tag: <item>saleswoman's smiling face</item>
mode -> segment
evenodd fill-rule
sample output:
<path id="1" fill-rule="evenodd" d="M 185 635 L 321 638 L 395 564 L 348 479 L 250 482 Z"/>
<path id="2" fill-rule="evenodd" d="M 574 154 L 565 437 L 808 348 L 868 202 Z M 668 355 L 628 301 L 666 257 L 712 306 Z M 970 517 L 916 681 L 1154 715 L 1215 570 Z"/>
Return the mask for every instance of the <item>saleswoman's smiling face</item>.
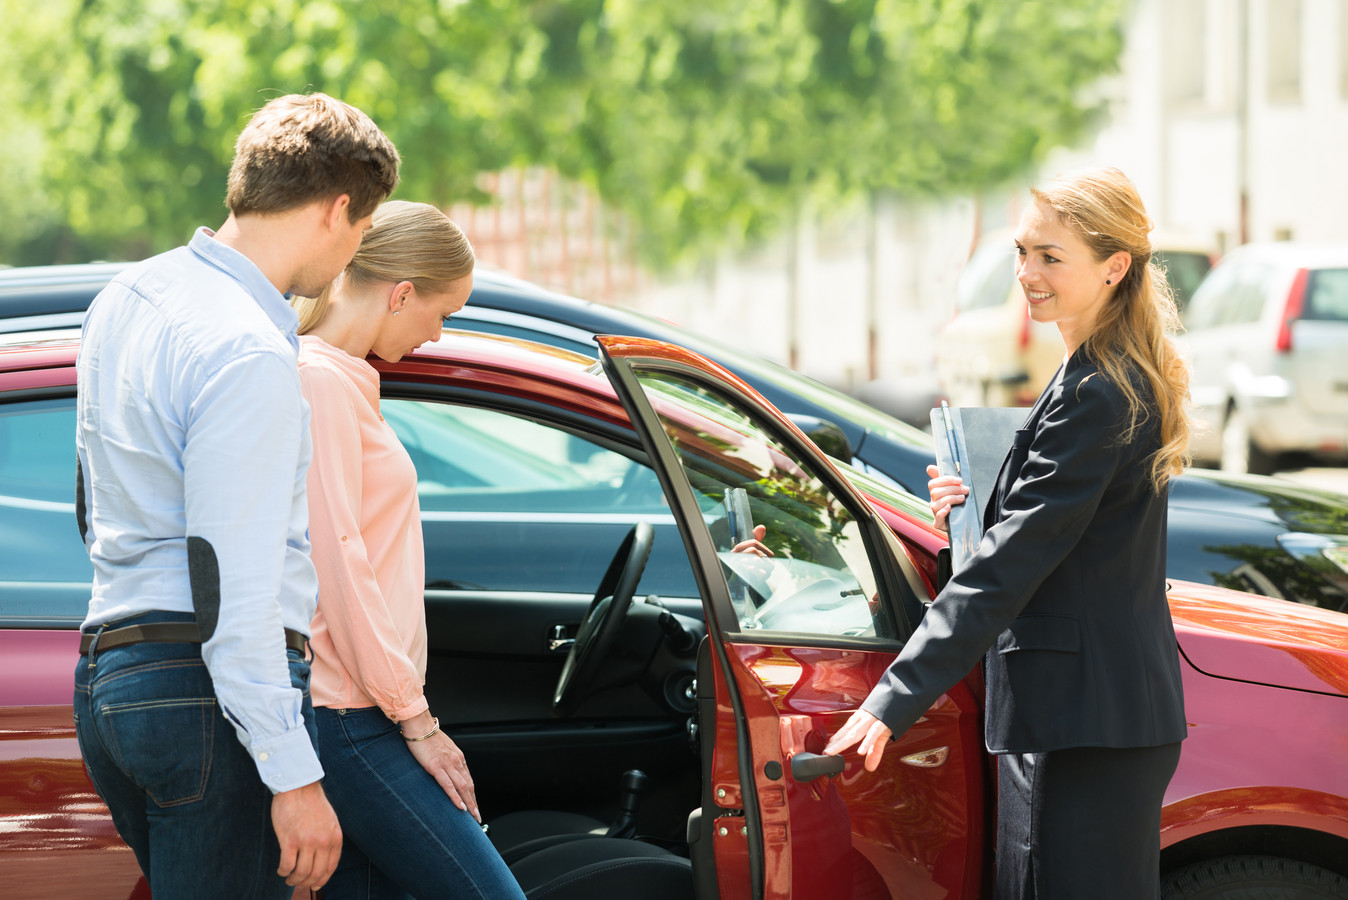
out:
<path id="1" fill-rule="evenodd" d="M 1028 208 L 1022 217 L 1015 236 L 1018 257 L 1017 276 L 1027 298 L 1031 318 L 1038 322 L 1057 324 L 1070 352 L 1074 350 L 1092 331 L 1100 310 L 1112 295 L 1112 285 L 1117 285 L 1127 268 L 1127 254 L 1117 254 L 1103 261 L 1097 260 L 1094 253 L 1081 237 L 1063 222 L 1057 212 L 1041 200 Z"/>

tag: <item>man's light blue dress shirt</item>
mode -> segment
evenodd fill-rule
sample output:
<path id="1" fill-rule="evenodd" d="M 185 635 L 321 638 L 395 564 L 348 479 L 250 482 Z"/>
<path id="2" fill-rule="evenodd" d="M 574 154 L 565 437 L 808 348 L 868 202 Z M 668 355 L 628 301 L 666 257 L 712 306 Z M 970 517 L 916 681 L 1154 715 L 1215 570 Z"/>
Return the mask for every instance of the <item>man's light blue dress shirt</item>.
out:
<path id="1" fill-rule="evenodd" d="M 203 656 L 222 707 L 257 766 L 263 782 L 276 793 L 318 781 L 323 774 L 301 715 L 302 694 L 290 685 L 283 628 L 309 634 L 318 589 L 307 537 L 306 477 L 311 455 L 307 406 L 301 394 L 297 368 L 297 317 L 283 296 L 251 261 L 201 228 L 188 245 L 150 259 L 123 272 L 97 296 L 87 312 L 78 362 L 77 448 L 86 492 L 86 542 L 94 568 L 93 592 L 84 631 L 137 614 L 158 610 L 195 613 L 204 633 Z"/>

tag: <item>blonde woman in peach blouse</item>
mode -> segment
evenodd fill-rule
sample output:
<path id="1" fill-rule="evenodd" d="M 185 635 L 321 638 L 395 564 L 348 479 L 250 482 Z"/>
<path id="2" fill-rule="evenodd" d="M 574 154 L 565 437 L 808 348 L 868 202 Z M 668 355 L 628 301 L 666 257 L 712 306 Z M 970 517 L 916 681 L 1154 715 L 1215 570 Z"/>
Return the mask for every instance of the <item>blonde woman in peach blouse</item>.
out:
<path id="1" fill-rule="evenodd" d="M 473 784 L 462 753 L 431 713 L 423 691 L 427 642 L 423 600 L 424 562 L 415 466 L 379 411 L 379 377 L 366 356 L 392 361 L 440 335 L 443 320 L 462 308 L 472 289 L 473 252 L 463 233 L 440 210 L 426 204 L 392 201 L 380 207 L 353 260 L 322 296 L 296 299 L 302 337 L 299 364 L 302 389 L 311 409 L 313 459 L 308 476 L 312 556 L 319 578 L 318 610 L 312 626 L 312 690 L 326 790 L 345 835 L 339 866 L 323 891 L 327 900 L 455 897 L 523 899 L 523 893 L 482 830 Z"/>

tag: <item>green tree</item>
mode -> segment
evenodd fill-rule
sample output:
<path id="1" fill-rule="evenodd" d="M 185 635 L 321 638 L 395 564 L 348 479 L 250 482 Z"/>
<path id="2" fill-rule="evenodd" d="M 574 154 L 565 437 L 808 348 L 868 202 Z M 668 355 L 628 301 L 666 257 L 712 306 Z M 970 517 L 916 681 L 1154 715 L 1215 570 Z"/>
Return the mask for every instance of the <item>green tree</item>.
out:
<path id="1" fill-rule="evenodd" d="M 9 105 L 0 115 L 0 156 L 12 178 L 0 191 L 0 212 L 26 211 L 0 240 L 0 254 L 23 261 L 140 255 L 184 241 L 194 225 L 221 220 L 224 178 L 236 134 L 252 110 L 279 93 L 320 89 L 362 107 L 392 136 L 404 158 L 402 196 L 442 203 L 481 198 L 477 175 L 512 165 L 548 165 L 590 186 L 634 224 L 648 262 L 661 263 L 769 234 L 806 202 L 821 203 L 882 188 L 915 195 L 971 190 L 1001 183 L 1087 131 L 1094 110 L 1087 88 L 1116 65 L 1123 0 L 1058 0 L 1053 5 L 997 0 L 525 0 L 46 0 L 0 0 Z"/>
<path id="2" fill-rule="evenodd" d="M 607 200 L 633 216 L 657 247 L 676 253 L 730 236 L 755 237 L 777 228 L 807 196 L 820 202 L 879 189 L 926 196 L 989 187 L 1028 170 L 1052 149 L 1083 136 L 1097 111 L 1087 88 L 1115 68 L 1122 45 L 1122 2 L 1063 0 L 1048 10 L 1041 3 L 980 0 L 687 0 L 679 4 L 571 0 L 540 5 L 535 20 L 548 39 L 548 52 L 529 91 L 549 98 L 532 117 L 537 151 L 547 149 L 563 172 L 593 182 Z"/>

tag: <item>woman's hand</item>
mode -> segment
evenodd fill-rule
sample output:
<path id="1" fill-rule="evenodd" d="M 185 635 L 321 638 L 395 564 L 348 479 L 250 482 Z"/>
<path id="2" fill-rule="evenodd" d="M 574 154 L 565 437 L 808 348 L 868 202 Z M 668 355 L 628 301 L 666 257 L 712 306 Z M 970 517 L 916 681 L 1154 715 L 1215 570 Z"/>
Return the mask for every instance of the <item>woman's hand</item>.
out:
<path id="1" fill-rule="evenodd" d="M 753 528 L 753 538 L 739 543 L 733 547 L 731 552 L 740 553 L 748 553 L 762 557 L 771 557 L 775 555 L 766 545 L 762 543 L 766 535 L 766 526 L 758 525 Z"/>
<path id="2" fill-rule="evenodd" d="M 841 753 L 859 741 L 858 754 L 864 757 L 864 768 L 871 773 L 877 769 L 886 746 L 892 736 L 892 730 L 869 712 L 858 709 L 827 744 L 822 753 L 828 755 L 835 755 Z"/>
<path id="3" fill-rule="evenodd" d="M 935 517 L 935 526 L 938 530 L 949 533 L 948 515 L 952 506 L 962 504 L 970 490 L 958 476 L 941 476 L 936 465 L 930 465 L 925 469 L 929 477 L 928 487 L 931 498 L 930 507 Z"/>
<path id="4" fill-rule="evenodd" d="M 458 808 L 468 811 L 478 822 L 482 822 L 475 794 L 475 788 L 463 754 L 452 739 L 441 730 L 430 737 L 419 741 L 407 741 L 407 746 L 416 760 L 438 783 Z M 430 731 L 434 725 L 429 712 L 399 723 L 404 735 L 419 736 Z"/>

